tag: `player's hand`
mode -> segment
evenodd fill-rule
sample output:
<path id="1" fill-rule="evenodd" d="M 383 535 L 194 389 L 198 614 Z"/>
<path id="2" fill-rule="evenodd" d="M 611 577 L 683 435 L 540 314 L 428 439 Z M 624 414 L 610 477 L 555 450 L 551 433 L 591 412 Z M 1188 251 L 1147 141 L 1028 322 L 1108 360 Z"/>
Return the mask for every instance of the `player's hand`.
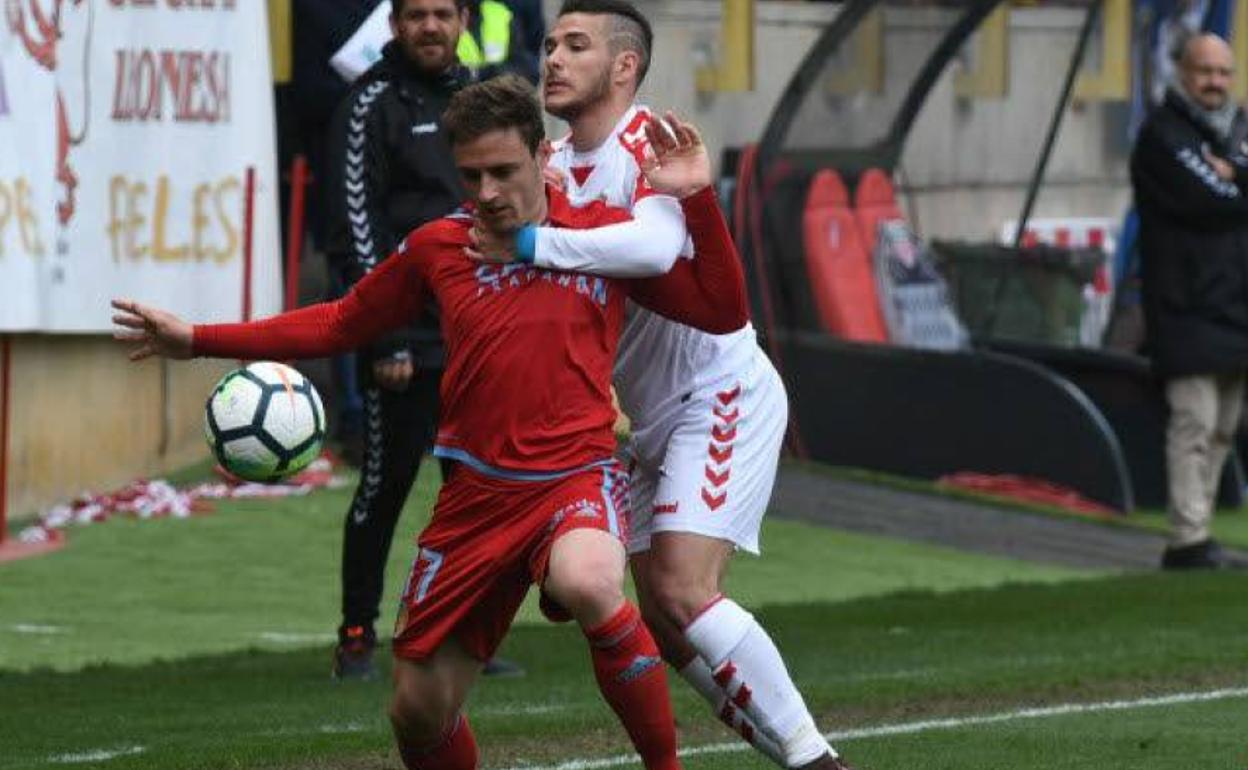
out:
<path id="1" fill-rule="evenodd" d="M 471 246 L 465 248 L 465 253 L 474 261 L 491 264 L 507 264 L 517 261 L 514 233 L 499 233 L 487 227 L 478 220 L 470 231 Z"/>
<path id="2" fill-rule="evenodd" d="M 374 378 L 381 387 L 393 391 L 402 391 L 406 390 L 415 374 L 415 368 L 409 354 L 401 353 L 373 362 L 373 369 Z"/>
<path id="3" fill-rule="evenodd" d="M 1202 153 L 1206 162 L 1212 167 L 1219 178 L 1223 181 L 1233 181 L 1235 174 L 1234 168 L 1230 162 L 1213 154 L 1207 145 L 1202 147 Z"/>
<path id="4" fill-rule="evenodd" d="M 145 306 L 131 300 L 114 299 L 110 305 L 117 311 L 112 317 L 113 323 L 125 329 L 114 331 L 114 339 L 126 343 L 134 343 L 129 355 L 129 360 L 138 361 L 153 356 L 160 356 L 172 359 L 188 359 L 192 357 L 193 326 L 169 312 Z"/>
<path id="5" fill-rule="evenodd" d="M 710 185 L 713 181 L 709 156 L 698 131 L 692 124 L 682 121 L 669 111 L 662 120 L 652 114 L 644 129 L 652 152 L 641 165 L 642 171 L 651 187 L 660 193 L 684 198 Z"/>

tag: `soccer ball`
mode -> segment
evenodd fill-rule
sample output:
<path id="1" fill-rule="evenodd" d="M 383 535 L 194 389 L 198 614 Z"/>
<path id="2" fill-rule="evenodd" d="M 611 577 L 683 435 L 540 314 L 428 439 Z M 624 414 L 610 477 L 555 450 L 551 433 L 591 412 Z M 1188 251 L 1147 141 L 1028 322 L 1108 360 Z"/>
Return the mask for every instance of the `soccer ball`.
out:
<path id="1" fill-rule="evenodd" d="M 205 432 L 209 446 L 221 466 L 234 475 L 249 481 L 274 482 L 299 471 L 319 456 L 325 435 L 325 417 L 321 399 L 310 381 L 295 369 L 277 362 L 255 362 L 226 374 L 214 388 L 206 404 Z"/>

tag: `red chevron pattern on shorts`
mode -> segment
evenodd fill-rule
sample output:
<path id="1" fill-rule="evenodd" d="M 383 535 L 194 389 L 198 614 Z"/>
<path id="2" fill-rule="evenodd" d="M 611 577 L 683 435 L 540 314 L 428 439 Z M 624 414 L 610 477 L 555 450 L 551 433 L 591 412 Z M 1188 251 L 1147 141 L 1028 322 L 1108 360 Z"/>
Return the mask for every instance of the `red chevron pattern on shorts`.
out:
<path id="1" fill-rule="evenodd" d="M 738 401 L 743 388 L 738 384 L 730 389 L 717 392 L 711 406 L 713 420 L 710 431 L 705 468 L 705 481 L 701 490 L 702 500 L 710 511 L 714 512 L 724 505 L 728 497 L 728 485 L 731 475 L 731 461 L 733 454 L 733 444 L 737 436 L 741 411 Z"/>

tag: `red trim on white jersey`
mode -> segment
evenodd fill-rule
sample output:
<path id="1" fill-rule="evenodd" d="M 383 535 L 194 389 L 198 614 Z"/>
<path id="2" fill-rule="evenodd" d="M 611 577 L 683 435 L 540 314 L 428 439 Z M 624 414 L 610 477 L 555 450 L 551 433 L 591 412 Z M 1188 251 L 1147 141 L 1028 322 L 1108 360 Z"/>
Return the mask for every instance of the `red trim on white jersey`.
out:
<path id="1" fill-rule="evenodd" d="M 633 158 L 639 168 L 644 168 L 648 156 L 652 154 L 645 128 L 650 119 L 651 114 L 648 110 L 639 108 L 630 122 L 618 135 L 618 139 L 621 145 Z M 657 194 L 655 190 L 650 186 L 644 174 L 638 173 L 632 200 L 634 204 L 646 197 Z"/>

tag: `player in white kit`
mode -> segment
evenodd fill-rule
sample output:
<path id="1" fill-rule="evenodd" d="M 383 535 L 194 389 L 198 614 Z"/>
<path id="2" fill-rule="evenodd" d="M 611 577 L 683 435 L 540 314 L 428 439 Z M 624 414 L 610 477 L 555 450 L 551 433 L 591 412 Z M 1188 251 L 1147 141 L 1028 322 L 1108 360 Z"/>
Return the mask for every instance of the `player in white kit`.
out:
<path id="1" fill-rule="evenodd" d="M 709 701 L 721 719 L 782 767 L 832 770 L 846 767 L 818 730 L 769 635 L 749 613 L 723 594 L 719 583 L 736 548 L 758 554 L 758 531 L 772 490 L 788 412 L 783 382 L 761 349 L 748 319 L 735 333 L 707 335 L 634 306 L 620 341 L 614 380 L 622 409 L 631 419 L 633 514 L 628 550 L 643 612 L 667 661 Z M 651 162 L 645 127 L 650 113 L 632 102 L 649 63 L 652 34 L 647 19 L 630 4 L 619 0 L 567 0 L 547 40 L 544 91 L 547 112 L 568 121 L 572 135 L 556 144 L 551 166 L 559 171 L 574 205 L 599 200 L 632 210 L 634 221 L 578 233 L 529 226 L 510 243 L 480 243 L 486 259 L 531 261 L 543 267 L 622 277 L 661 274 L 679 257 L 692 257 L 678 197 L 655 194 L 646 187 L 640 165 Z M 680 132 L 693 130 L 673 118 L 667 124 Z"/>

